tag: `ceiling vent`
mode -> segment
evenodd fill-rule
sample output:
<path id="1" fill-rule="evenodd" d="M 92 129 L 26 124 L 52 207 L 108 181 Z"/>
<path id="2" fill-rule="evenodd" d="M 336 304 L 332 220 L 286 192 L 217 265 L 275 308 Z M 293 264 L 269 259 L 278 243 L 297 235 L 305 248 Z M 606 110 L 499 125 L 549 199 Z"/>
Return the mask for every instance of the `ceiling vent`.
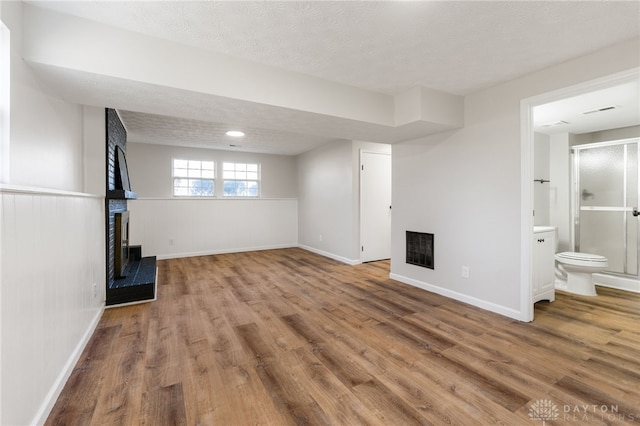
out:
<path id="1" fill-rule="evenodd" d="M 586 111 L 583 112 L 584 115 L 602 112 L 619 108 L 619 106 L 613 105 L 609 105 L 611 106 L 607 106 L 599 108 Z"/>

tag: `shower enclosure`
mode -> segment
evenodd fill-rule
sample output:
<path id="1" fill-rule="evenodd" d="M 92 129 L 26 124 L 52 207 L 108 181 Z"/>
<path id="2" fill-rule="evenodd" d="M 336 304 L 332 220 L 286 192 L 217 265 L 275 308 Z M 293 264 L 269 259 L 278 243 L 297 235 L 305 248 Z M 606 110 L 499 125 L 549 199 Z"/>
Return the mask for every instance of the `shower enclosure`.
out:
<path id="1" fill-rule="evenodd" d="M 639 195 L 638 138 L 573 146 L 573 176 L 575 193 L 573 198 L 575 251 L 597 254 L 607 257 L 609 266 L 606 272 L 633 277 L 638 277 L 638 201 Z"/>

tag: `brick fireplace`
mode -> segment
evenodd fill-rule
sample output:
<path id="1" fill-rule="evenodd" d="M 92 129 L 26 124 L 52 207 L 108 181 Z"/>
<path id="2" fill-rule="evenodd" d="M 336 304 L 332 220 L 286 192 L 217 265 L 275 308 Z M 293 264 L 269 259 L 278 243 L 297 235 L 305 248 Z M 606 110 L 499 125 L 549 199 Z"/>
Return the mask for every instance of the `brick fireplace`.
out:
<path id="1" fill-rule="evenodd" d="M 107 177 L 106 204 L 106 229 L 107 277 L 106 306 L 154 300 L 156 296 L 156 257 L 142 257 L 142 248 L 138 246 L 132 246 L 129 242 L 129 229 L 136 224 L 130 220 L 126 202 L 137 199 L 136 193 L 131 191 L 126 160 L 126 143 L 127 137 L 126 130 L 115 109 L 106 109 L 106 162 Z"/>

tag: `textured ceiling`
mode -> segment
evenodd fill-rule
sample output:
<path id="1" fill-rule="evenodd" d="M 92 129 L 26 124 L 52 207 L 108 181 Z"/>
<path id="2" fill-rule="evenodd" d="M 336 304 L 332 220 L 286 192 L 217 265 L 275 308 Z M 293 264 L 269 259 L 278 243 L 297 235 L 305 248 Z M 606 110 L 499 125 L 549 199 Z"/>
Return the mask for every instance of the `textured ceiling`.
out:
<path id="1" fill-rule="evenodd" d="M 369 90 L 393 95 L 412 87 L 422 86 L 454 94 L 465 95 L 637 36 L 639 32 L 639 2 L 503 1 L 447 1 L 379 2 L 359 1 L 263 2 L 211 1 L 203 2 L 169 1 L 152 2 L 36 1 L 34 5 L 96 21 L 120 28 L 209 50 L 239 58 Z M 314 132 L 307 140 L 300 128 L 279 134 L 280 126 L 268 126 L 271 130 L 260 130 L 261 121 L 246 120 L 242 125 L 253 129 L 260 139 L 246 141 L 247 148 L 269 152 L 296 154 L 334 137 Z M 220 149 L 229 143 L 218 136 L 224 127 L 219 123 L 199 123 L 187 121 L 168 120 L 184 138 L 198 145 L 205 140 L 217 141 L 213 146 Z M 168 127 L 160 124 L 157 116 L 144 116 L 144 99 L 140 99 L 138 113 L 124 114 L 130 132 L 142 141 L 172 141 L 157 133 Z"/>
<path id="2" fill-rule="evenodd" d="M 455 94 L 466 94 L 630 38 L 638 35 L 638 5 L 634 2 L 524 2 L 510 1 L 378 2 L 321 1 L 303 2 L 183 2 L 179 1 L 141 2 L 47 2 L 42 6 L 130 30 L 227 54 L 241 58 L 371 90 L 392 93 L 415 86 L 424 86 Z"/>
<path id="3" fill-rule="evenodd" d="M 152 143 L 164 145 L 175 145 L 175 141 L 180 141 L 181 145 L 198 148 L 211 148 L 213 142 L 220 149 L 248 152 L 267 152 L 273 154 L 286 155 L 307 151 L 320 144 L 327 142 L 326 138 L 261 128 L 251 128 L 244 126 L 237 127 L 232 125 L 158 115 L 137 113 L 121 110 L 121 118 L 126 125 L 129 139 L 141 143 Z M 225 132 L 240 127 L 245 134 L 244 138 L 227 136 Z"/>

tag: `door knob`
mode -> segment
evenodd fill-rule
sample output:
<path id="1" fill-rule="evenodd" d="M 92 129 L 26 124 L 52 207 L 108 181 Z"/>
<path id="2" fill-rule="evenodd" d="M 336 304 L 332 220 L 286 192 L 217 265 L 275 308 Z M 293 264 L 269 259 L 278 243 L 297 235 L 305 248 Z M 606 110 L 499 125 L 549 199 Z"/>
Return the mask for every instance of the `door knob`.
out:
<path id="1" fill-rule="evenodd" d="M 637 217 L 638 216 L 640 215 L 640 212 L 639 212 L 637 207 L 634 207 L 632 211 L 633 216 Z"/>

